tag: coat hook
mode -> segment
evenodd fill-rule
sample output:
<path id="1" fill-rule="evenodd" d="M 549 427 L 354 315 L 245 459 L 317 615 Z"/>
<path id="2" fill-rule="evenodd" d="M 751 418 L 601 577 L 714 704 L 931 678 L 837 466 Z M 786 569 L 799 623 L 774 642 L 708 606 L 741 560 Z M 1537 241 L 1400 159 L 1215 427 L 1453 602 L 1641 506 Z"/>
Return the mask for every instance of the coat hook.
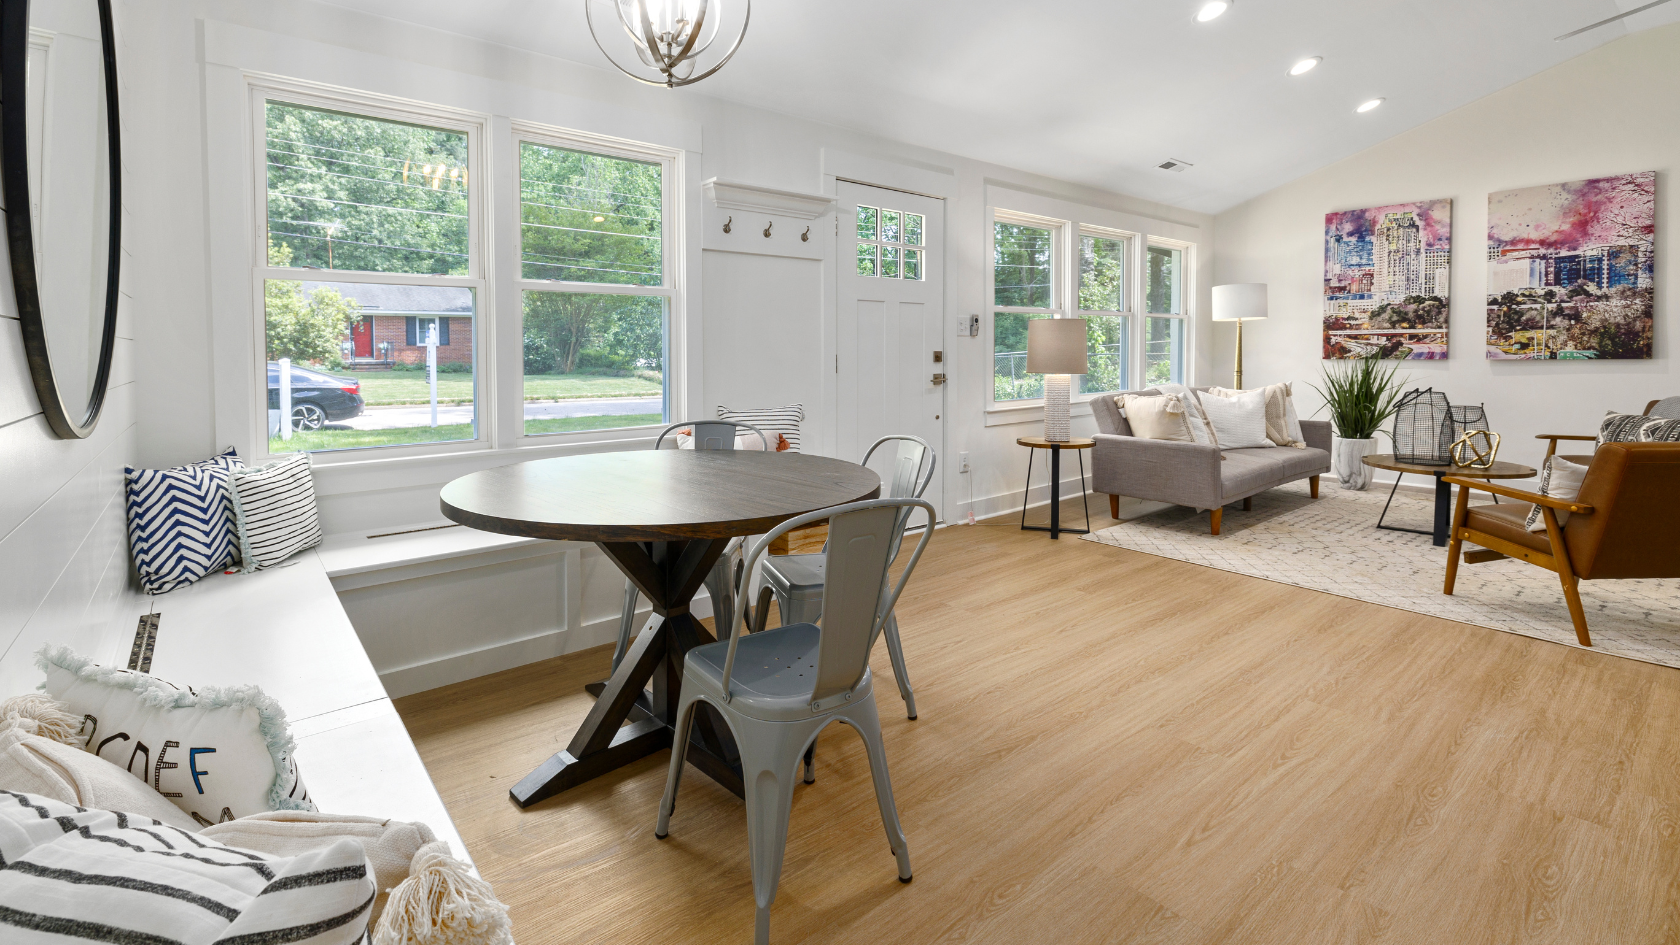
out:
<path id="1" fill-rule="evenodd" d="M 764 237 L 768 238 L 770 237 L 773 224 L 773 221 L 767 221 L 767 224 L 763 232 Z"/>
<path id="2" fill-rule="evenodd" d="M 723 232 L 727 234 L 732 231 L 732 217 L 731 215 L 723 226 Z"/>
<path id="3" fill-rule="evenodd" d="M 808 225 L 801 236 L 801 242 L 809 242 L 809 237 L 810 228 Z"/>

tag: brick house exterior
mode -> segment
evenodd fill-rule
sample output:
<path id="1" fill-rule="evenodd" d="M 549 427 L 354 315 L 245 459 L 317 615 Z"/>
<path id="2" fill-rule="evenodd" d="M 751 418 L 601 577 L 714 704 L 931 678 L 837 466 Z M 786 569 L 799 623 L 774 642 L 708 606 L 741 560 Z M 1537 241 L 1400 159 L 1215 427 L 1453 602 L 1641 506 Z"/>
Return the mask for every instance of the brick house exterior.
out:
<path id="1" fill-rule="evenodd" d="M 318 282 L 305 282 L 302 288 L 306 295 L 318 288 L 329 288 L 360 305 L 364 325 L 371 320 L 371 331 L 361 328 L 345 335 L 344 344 L 352 351 L 346 366 L 398 363 L 424 365 L 426 356 L 424 341 L 429 327 L 435 322 L 439 332 L 438 364 L 461 363 L 472 365 L 474 353 L 473 292 L 465 288 Z"/>

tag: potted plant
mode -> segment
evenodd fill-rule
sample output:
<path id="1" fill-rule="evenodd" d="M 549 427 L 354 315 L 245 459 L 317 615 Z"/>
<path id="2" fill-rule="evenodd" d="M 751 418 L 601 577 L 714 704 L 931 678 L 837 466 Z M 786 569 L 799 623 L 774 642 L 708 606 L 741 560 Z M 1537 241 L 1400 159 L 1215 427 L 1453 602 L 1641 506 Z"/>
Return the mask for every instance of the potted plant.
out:
<path id="1" fill-rule="evenodd" d="M 1396 377 L 1396 365 L 1385 365 L 1380 357 L 1374 354 L 1352 360 L 1331 362 L 1324 367 L 1324 388 L 1313 385 L 1324 400 L 1320 410 L 1328 409 L 1337 440 L 1334 446 L 1333 469 L 1344 489 L 1363 490 L 1369 486 L 1373 470 L 1362 462 L 1363 457 L 1376 451 L 1376 434 L 1395 412 L 1403 380 Z"/>

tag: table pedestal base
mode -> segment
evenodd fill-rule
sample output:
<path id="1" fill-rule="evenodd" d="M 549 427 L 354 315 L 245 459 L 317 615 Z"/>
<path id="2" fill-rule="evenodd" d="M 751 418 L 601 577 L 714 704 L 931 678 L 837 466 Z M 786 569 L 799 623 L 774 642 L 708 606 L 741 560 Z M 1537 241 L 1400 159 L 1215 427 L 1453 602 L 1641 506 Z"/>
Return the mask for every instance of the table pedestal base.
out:
<path id="1" fill-rule="evenodd" d="M 728 537 L 677 542 L 599 542 L 599 546 L 652 604 L 655 614 L 639 634 L 610 679 L 587 688 L 597 696 L 595 704 L 565 750 L 555 754 L 513 786 L 509 797 L 523 809 L 569 788 L 672 745 L 684 658 L 690 649 L 716 640 L 690 613 L 689 604 L 729 542 Z M 709 706 L 698 706 L 688 758 L 691 763 L 738 796 L 745 796 L 738 751 L 727 728 Z"/>

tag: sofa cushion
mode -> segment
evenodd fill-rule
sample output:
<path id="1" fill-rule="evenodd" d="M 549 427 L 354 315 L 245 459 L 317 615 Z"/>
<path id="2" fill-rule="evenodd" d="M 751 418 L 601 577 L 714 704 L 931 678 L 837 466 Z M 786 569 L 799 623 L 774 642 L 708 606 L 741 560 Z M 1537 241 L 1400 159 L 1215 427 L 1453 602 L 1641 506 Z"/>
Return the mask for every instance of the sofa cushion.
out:
<path id="1" fill-rule="evenodd" d="M 1330 457 L 1325 451 L 1312 448 L 1299 449 L 1271 446 L 1223 451 L 1226 461 L 1222 467 L 1223 495 L 1229 497 L 1240 497 L 1304 477 L 1324 472 L 1330 465 Z"/>

